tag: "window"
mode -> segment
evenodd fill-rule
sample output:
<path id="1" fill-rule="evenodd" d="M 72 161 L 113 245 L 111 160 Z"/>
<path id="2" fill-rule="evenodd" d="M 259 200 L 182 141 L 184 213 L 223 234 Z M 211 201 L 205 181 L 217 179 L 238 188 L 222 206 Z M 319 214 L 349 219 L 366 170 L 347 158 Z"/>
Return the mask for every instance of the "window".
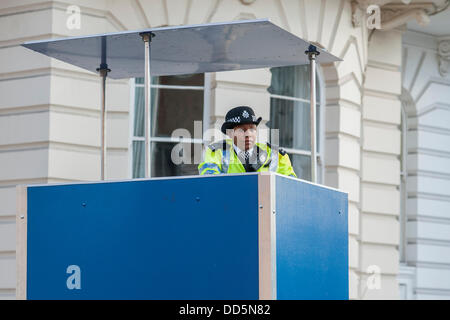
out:
<path id="1" fill-rule="evenodd" d="M 194 139 L 194 122 L 198 120 L 200 125 L 207 114 L 204 107 L 205 78 L 210 79 L 203 74 L 193 74 L 189 75 L 169 76 L 152 77 L 151 84 L 151 122 L 150 126 L 151 162 L 151 177 L 188 175 L 197 174 L 197 166 L 193 158 L 195 152 L 191 151 L 191 164 L 176 164 L 171 161 L 171 153 L 173 148 L 179 141 L 174 142 L 172 135 L 174 130 L 182 128 L 189 132 L 189 137 L 184 136 L 192 150 L 196 144 L 201 149 L 202 138 Z M 134 109 L 132 119 L 133 123 L 131 127 L 132 131 L 131 136 L 132 163 L 131 174 L 132 178 L 140 178 L 145 176 L 145 124 L 144 117 L 145 91 L 143 78 L 135 78 L 132 84 L 132 93 Z"/>
<path id="2" fill-rule="evenodd" d="M 271 85 L 268 90 L 271 96 L 270 113 L 270 120 L 268 126 L 272 129 L 279 129 L 279 145 L 289 154 L 294 170 L 299 178 L 307 180 L 311 180 L 311 159 L 310 136 L 310 90 L 309 65 L 303 65 L 299 66 L 279 67 L 271 69 L 272 75 Z M 320 184 L 322 181 L 322 167 L 321 138 L 320 131 L 322 127 L 321 122 L 322 118 L 321 113 L 321 95 L 319 74 L 316 77 L 316 113 L 317 173 L 317 179 Z"/>

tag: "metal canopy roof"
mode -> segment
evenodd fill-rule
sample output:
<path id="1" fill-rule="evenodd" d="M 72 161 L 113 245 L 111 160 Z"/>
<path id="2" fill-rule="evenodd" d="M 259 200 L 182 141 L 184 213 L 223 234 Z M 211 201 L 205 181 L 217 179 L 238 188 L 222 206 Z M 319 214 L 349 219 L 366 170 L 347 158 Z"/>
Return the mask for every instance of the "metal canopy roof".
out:
<path id="1" fill-rule="evenodd" d="M 144 43 L 140 35 L 141 32 L 151 32 L 156 34 L 151 43 L 151 74 L 155 76 L 224 71 L 305 64 L 309 63 L 308 57 L 305 52 L 311 44 L 264 19 L 255 20 L 185 26 L 154 28 L 137 31 L 113 33 L 90 36 L 27 42 L 23 46 L 35 51 L 93 72 L 98 68 L 102 62 L 106 62 L 110 71 L 107 76 L 114 79 L 144 77 Z M 328 63 L 341 60 L 322 49 L 317 48 L 320 54 L 317 58 L 317 63 Z"/>

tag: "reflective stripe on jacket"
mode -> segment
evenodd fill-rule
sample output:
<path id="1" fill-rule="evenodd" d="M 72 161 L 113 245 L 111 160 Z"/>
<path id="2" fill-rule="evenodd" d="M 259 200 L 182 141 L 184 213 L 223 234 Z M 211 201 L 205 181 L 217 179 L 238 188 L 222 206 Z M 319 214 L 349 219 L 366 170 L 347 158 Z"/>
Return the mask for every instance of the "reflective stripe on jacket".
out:
<path id="1" fill-rule="evenodd" d="M 237 173 L 247 172 L 243 164 L 234 150 L 231 138 L 209 145 L 206 149 L 203 162 L 198 165 L 199 175 L 210 174 Z M 274 147 L 267 143 L 256 143 L 254 151 L 257 161 L 248 167 L 249 171 L 258 172 L 270 171 L 279 173 L 285 175 L 296 177 L 289 156 L 281 149 Z"/>

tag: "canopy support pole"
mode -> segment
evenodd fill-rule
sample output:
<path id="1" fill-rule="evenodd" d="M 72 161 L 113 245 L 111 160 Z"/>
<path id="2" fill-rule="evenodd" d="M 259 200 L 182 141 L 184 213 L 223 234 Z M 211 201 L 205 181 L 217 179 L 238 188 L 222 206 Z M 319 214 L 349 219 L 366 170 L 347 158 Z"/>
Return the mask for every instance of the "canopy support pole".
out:
<path id="1" fill-rule="evenodd" d="M 151 41 L 155 34 L 151 32 L 144 32 L 140 34 L 145 45 L 145 77 L 144 81 L 145 85 L 145 178 L 151 177 L 151 146 L 150 142 L 151 118 L 150 109 L 151 111 L 151 44 L 150 46 Z"/>
<path id="2" fill-rule="evenodd" d="M 307 51 L 304 52 L 307 54 L 310 62 L 310 125 L 311 133 L 310 131 L 311 145 L 311 180 L 313 183 L 317 183 L 317 153 L 316 146 L 317 148 L 316 139 L 316 58 L 320 53 L 314 45 L 310 45 Z"/>
<path id="3" fill-rule="evenodd" d="M 107 74 L 112 71 L 108 67 L 106 60 L 106 37 L 102 37 L 102 55 L 100 67 L 96 69 L 102 79 L 101 94 L 101 181 L 105 180 L 106 166 L 106 82 Z"/>

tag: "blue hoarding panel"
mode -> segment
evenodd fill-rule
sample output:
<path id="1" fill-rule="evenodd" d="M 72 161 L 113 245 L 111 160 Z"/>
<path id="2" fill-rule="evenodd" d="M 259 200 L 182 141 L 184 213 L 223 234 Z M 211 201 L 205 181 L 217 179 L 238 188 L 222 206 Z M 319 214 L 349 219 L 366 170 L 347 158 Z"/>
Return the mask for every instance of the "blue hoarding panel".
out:
<path id="1" fill-rule="evenodd" d="M 258 175 L 238 175 L 204 178 L 159 179 L 117 182 L 28 187 L 27 299 L 258 299 Z"/>
<path id="2" fill-rule="evenodd" d="M 348 238 L 347 215 L 347 194 L 330 189 L 288 178 L 276 176 L 276 213 L 277 299 L 348 299 Z"/>

